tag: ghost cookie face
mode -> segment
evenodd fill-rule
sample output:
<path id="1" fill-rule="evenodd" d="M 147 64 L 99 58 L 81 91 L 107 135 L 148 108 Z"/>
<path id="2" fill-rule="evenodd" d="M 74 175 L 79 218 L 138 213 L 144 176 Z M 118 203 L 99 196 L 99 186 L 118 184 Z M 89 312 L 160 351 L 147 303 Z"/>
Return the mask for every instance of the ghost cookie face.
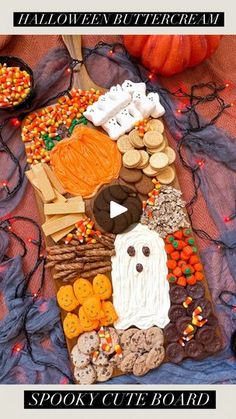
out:
<path id="1" fill-rule="evenodd" d="M 103 303 L 102 301 L 102 308 L 104 315 L 100 320 L 101 325 L 104 326 L 108 326 L 113 324 L 118 318 L 117 314 L 113 305 L 112 302 L 108 301 L 104 301 Z"/>
<path id="2" fill-rule="evenodd" d="M 68 339 L 72 339 L 79 336 L 83 331 L 83 329 L 80 321 L 77 315 L 72 313 L 68 313 L 65 318 L 63 322 L 63 326 L 64 332 L 66 336 Z"/>
<path id="3" fill-rule="evenodd" d="M 86 315 L 90 320 L 95 321 L 93 320 L 98 320 L 102 318 L 104 314 L 102 310 L 102 307 L 100 299 L 98 296 L 93 295 L 93 296 L 87 298 L 84 303 L 83 305 L 84 311 Z"/>
<path id="4" fill-rule="evenodd" d="M 111 297 L 112 293 L 112 287 L 111 282 L 107 276 L 102 274 L 97 274 L 93 280 L 93 288 L 94 294 L 96 294 L 102 300 L 108 299 Z"/>
<path id="5" fill-rule="evenodd" d="M 74 283 L 73 285 L 74 293 L 76 297 L 80 304 L 83 304 L 87 297 L 89 297 L 93 295 L 93 288 L 91 283 L 86 279 L 82 278 L 78 278 Z"/>
<path id="6" fill-rule="evenodd" d="M 86 315 L 83 307 L 80 307 L 79 312 L 79 317 L 82 327 L 84 331 L 91 331 L 97 329 L 99 325 L 99 320 L 93 320 L 89 319 Z"/>
<path id="7" fill-rule="evenodd" d="M 73 287 L 70 285 L 66 285 L 61 287 L 57 293 L 57 301 L 60 307 L 64 310 L 70 312 L 68 311 L 73 311 L 79 304 L 79 303 L 75 296 L 73 291 Z"/>

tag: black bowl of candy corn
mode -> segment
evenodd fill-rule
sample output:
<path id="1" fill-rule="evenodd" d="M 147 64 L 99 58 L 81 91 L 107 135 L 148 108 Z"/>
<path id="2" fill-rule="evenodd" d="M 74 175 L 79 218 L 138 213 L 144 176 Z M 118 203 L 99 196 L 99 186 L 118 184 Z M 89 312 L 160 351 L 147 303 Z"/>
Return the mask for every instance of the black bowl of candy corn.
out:
<path id="1" fill-rule="evenodd" d="M 0 56 L 0 110 L 6 110 L 10 111 L 20 107 L 23 107 L 29 100 L 32 96 L 33 86 L 34 85 L 33 72 L 31 69 L 24 61 L 17 57 L 9 56 Z"/>

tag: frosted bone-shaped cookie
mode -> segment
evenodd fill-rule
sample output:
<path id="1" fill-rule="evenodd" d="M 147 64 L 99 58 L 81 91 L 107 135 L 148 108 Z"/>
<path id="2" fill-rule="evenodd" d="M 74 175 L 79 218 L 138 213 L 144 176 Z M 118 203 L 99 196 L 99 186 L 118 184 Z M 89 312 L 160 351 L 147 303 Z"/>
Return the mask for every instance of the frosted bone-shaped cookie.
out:
<path id="1" fill-rule="evenodd" d="M 87 119 L 93 123 L 93 125 L 98 126 L 102 125 L 103 124 L 108 120 L 107 115 L 104 111 L 100 110 L 97 106 L 94 106 L 97 104 L 93 104 L 93 105 L 88 106 L 86 110 L 83 114 Z"/>
<path id="2" fill-rule="evenodd" d="M 155 105 L 154 101 L 150 100 L 147 96 L 142 94 L 138 92 L 137 92 L 133 94 L 133 101 L 132 101 L 136 107 L 140 112 L 143 116 L 145 118 L 149 117 L 155 109 Z"/>
<path id="3" fill-rule="evenodd" d="M 151 115 L 154 118 L 158 118 L 164 115 L 165 111 L 164 107 L 161 105 L 158 93 L 154 92 L 152 92 L 147 95 L 148 100 L 149 100 L 155 104 L 155 108 Z"/>
<path id="4" fill-rule="evenodd" d="M 133 93 L 138 92 L 144 95 L 146 94 L 146 87 L 145 83 L 135 83 L 129 80 L 125 80 L 122 85 L 123 92 L 124 91 L 131 93 L 129 94 L 135 94 Z"/>
<path id="5" fill-rule="evenodd" d="M 106 123 L 102 125 L 102 128 L 107 132 L 109 136 L 112 140 L 116 140 L 122 135 L 125 133 L 124 128 L 117 122 L 116 118 L 112 117 L 114 118 L 110 118 Z"/>

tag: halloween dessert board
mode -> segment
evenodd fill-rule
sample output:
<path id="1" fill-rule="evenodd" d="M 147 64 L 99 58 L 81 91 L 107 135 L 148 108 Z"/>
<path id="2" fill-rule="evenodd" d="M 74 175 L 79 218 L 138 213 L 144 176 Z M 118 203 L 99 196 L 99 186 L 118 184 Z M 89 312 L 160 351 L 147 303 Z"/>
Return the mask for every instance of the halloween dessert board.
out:
<path id="1" fill-rule="evenodd" d="M 179 363 L 186 358 L 199 360 L 216 352 L 221 348 L 221 341 L 202 265 L 188 219 L 174 168 L 175 151 L 168 145 L 164 123 L 160 118 L 165 112 L 157 93 L 147 93 L 145 84 L 126 80 L 120 85 L 113 86 L 106 94 L 92 88 L 85 90 L 73 88 L 70 95 L 60 98 L 56 104 L 39 110 L 27 116 L 23 122 L 22 135 L 30 167 L 26 174 L 36 193 L 43 219 L 42 226 L 47 245 L 47 259 L 46 268 L 51 269 L 57 290 L 57 302 L 61 310 L 63 327 L 76 383 L 85 384 L 104 382 L 117 375 L 131 373 L 140 377 L 165 362 Z"/>

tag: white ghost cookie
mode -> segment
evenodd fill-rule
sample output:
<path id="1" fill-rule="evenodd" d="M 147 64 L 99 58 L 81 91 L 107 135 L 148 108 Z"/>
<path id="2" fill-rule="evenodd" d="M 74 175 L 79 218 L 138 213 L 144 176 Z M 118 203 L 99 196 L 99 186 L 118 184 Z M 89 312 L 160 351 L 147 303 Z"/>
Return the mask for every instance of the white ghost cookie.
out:
<path id="1" fill-rule="evenodd" d="M 107 119 L 107 116 L 105 112 L 97 107 L 95 102 L 95 104 L 88 106 L 86 110 L 83 114 L 86 118 L 96 126 L 99 126 L 105 123 Z"/>
<path id="2" fill-rule="evenodd" d="M 117 140 L 120 136 L 124 134 L 125 132 L 122 126 L 119 124 L 118 123 L 115 117 L 109 119 L 106 123 L 102 125 L 102 128 L 108 133 L 109 137 L 113 140 Z"/>
<path id="3" fill-rule="evenodd" d="M 154 92 L 152 92 L 147 95 L 148 100 L 149 100 L 156 105 L 155 106 L 154 111 L 152 111 L 151 116 L 154 118 L 158 118 L 164 115 L 165 111 L 164 107 L 160 104 L 159 96 L 158 93 Z"/>

